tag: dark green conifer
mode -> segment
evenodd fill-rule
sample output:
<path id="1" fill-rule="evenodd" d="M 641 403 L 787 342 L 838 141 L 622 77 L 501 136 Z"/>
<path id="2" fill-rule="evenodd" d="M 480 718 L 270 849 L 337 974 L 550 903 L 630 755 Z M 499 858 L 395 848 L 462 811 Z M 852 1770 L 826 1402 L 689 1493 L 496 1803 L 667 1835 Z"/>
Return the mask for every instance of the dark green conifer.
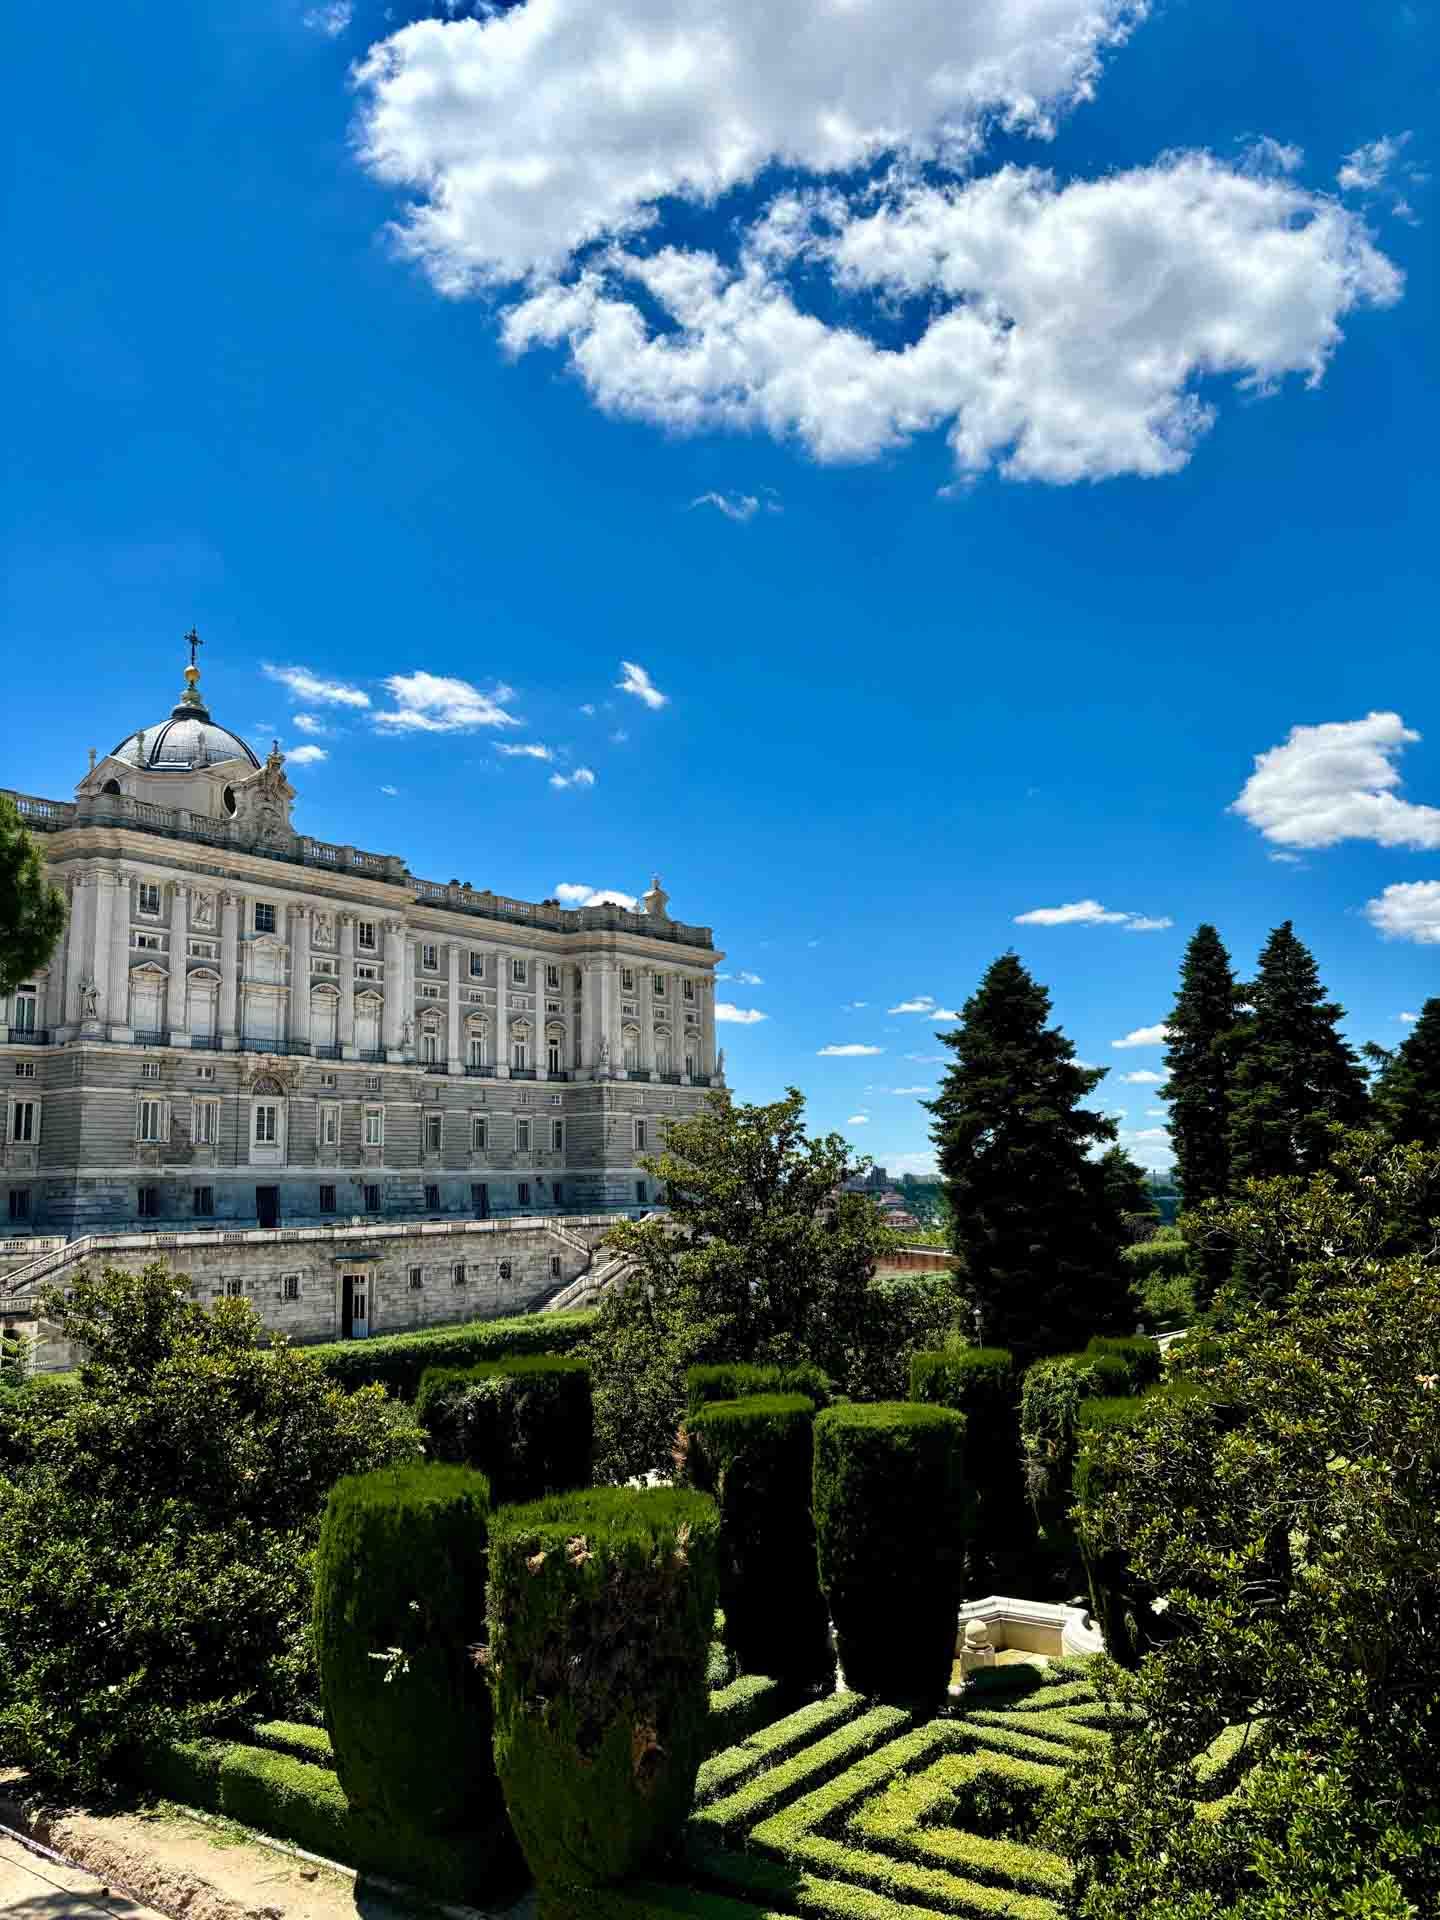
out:
<path id="1" fill-rule="evenodd" d="M 978 1340 L 1011 1349 L 1019 1362 L 1082 1345 L 1094 1333 L 1128 1330 L 1134 1317 L 1119 1258 L 1123 1228 L 1097 1148 L 1114 1141 L 1117 1127 L 1105 1114 L 1082 1106 L 1105 1072 L 1076 1063 L 1072 1044 L 1059 1028 L 1047 1025 L 1051 999 L 1012 952 L 996 959 L 964 1008 L 960 1026 L 941 1037 L 955 1056 L 930 1111 L 951 1220 L 952 1243 L 963 1264 L 959 1284 L 975 1315 Z"/>
<path id="2" fill-rule="evenodd" d="M 1388 1058 L 1379 1075 L 1374 1094 L 1375 1116 L 1388 1137 L 1396 1144 L 1417 1143 L 1431 1149 L 1440 1147 L 1440 997 L 1428 998 L 1407 1038 Z"/>
<path id="3" fill-rule="evenodd" d="M 1313 956 L 1295 935 L 1288 920 L 1273 931 L 1262 952 L 1257 980 L 1245 991 L 1252 1010 L 1234 1072 L 1229 1135 L 1232 1186 L 1245 1179 L 1312 1174 L 1327 1162 L 1333 1149 L 1332 1126 L 1361 1126 L 1367 1117 L 1368 1097 L 1365 1076 L 1355 1053 L 1337 1030 L 1345 1009 L 1325 997 Z"/>
<path id="4" fill-rule="evenodd" d="M 1167 1022 L 1168 1121 L 1175 1161 L 1175 1175 L 1187 1210 L 1226 1196 L 1230 1185 L 1229 1107 L 1237 1028 L 1240 1024 L 1239 991 L 1227 952 L 1214 925 L 1199 925 L 1186 948 L 1175 1004 Z"/>

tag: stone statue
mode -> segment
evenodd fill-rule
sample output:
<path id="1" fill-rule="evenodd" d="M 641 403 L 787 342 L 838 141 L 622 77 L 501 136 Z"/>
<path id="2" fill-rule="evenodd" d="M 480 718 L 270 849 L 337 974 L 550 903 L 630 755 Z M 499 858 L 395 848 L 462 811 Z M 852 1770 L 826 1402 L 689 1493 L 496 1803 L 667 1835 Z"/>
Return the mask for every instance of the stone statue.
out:
<path id="1" fill-rule="evenodd" d="M 262 767 L 237 785 L 235 791 L 237 829 L 241 838 L 255 844 L 267 845 L 282 843 L 292 838 L 289 808 L 296 795 L 284 772 L 284 761 L 276 742 Z"/>
<path id="2" fill-rule="evenodd" d="M 608 1036 L 602 1034 L 599 1042 L 597 1058 L 599 1068 L 603 1071 L 608 1069 L 610 1051 L 609 1047 Z"/>
<path id="3" fill-rule="evenodd" d="M 317 911 L 314 918 L 314 942 L 316 946 L 329 949 L 333 946 L 334 938 L 332 918 L 329 913 Z"/>
<path id="4" fill-rule="evenodd" d="M 407 1015 L 402 1022 L 401 1040 L 403 1048 L 408 1051 L 413 1046 L 414 1027 L 412 1018 Z"/>
<path id="5" fill-rule="evenodd" d="M 723 1047 L 718 1050 L 716 1061 L 716 1077 L 723 1080 L 725 1071 L 725 1050 Z"/>
<path id="6" fill-rule="evenodd" d="M 214 923 L 214 898 L 209 894 L 197 892 L 194 897 L 194 917 L 197 927 L 211 928 Z"/>
<path id="7" fill-rule="evenodd" d="M 99 998 L 97 982 L 91 977 L 87 976 L 81 983 L 81 996 L 83 1015 L 86 1020 L 95 1020 L 99 1018 L 98 1007 Z"/>

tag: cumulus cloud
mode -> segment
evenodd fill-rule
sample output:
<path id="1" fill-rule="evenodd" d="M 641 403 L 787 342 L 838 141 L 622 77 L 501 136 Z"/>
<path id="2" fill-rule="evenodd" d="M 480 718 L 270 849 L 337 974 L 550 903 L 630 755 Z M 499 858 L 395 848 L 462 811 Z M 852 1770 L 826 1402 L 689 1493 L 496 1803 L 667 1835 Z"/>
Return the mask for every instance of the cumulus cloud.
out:
<path id="1" fill-rule="evenodd" d="M 318 745 L 308 744 L 290 750 L 286 756 L 288 763 L 293 766 L 306 766 L 321 763 L 328 759 L 328 752 Z"/>
<path id="2" fill-rule="evenodd" d="M 1440 944 L 1440 881 L 1418 881 L 1392 884 L 1386 887 L 1378 897 L 1367 902 L 1365 912 L 1367 918 L 1385 937 L 1409 940 L 1422 944 Z"/>
<path id="3" fill-rule="evenodd" d="M 554 898 L 563 906 L 574 908 L 607 904 L 616 904 L 632 911 L 637 905 L 636 897 L 616 889 L 597 889 L 586 883 L 558 883 L 553 890 Z"/>
<path id="4" fill-rule="evenodd" d="M 1137 1070 L 1120 1076 L 1121 1081 L 1126 1084 L 1137 1085 L 1164 1085 L 1166 1078 L 1164 1074 L 1148 1070 Z"/>
<path id="5" fill-rule="evenodd" d="M 1122 1049 L 1163 1044 L 1168 1036 L 1168 1028 L 1163 1022 L 1135 1029 L 1111 1043 L 1113 1048 Z"/>
<path id="6" fill-rule="evenodd" d="M 867 1113 L 858 1113 L 848 1117 L 846 1124 L 852 1126 L 864 1125 L 869 1123 L 870 1117 Z"/>
<path id="7" fill-rule="evenodd" d="M 1127 917 L 1122 930 L 1133 933 L 1139 933 L 1166 930 L 1174 925 L 1172 916 L 1152 916 L 1135 914 Z"/>
<path id="8" fill-rule="evenodd" d="M 305 12 L 301 18 L 305 27 L 331 38 L 338 38 L 349 28 L 353 17 L 353 0 L 329 0 L 328 4 L 320 5 Z"/>
<path id="9" fill-rule="evenodd" d="M 1029 910 L 1014 917 L 1014 924 L 1043 926 L 1100 925 L 1117 925 L 1133 932 L 1160 931 L 1174 924 L 1170 916 L 1154 916 L 1108 909 L 1095 899 L 1086 899 L 1054 907 L 1045 907 Z"/>
<path id="10" fill-rule="evenodd" d="M 1368 840 L 1385 847 L 1440 848 L 1440 808 L 1404 800 L 1394 791 L 1402 784 L 1395 763 L 1404 748 L 1422 737 L 1395 712 L 1372 712 L 1362 720 L 1293 726 L 1285 742 L 1256 756 L 1253 772 L 1231 808 L 1270 840 L 1289 848 L 1317 849 L 1349 840 Z"/>
<path id="11" fill-rule="evenodd" d="M 331 728 L 315 716 L 302 712 L 297 712 L 292 715 L 292 724 L 302 732 L 312 736 L 326 737 L 332 732 Z"/>
<path id="12" fill-rule="evenodd" d="M 579 766 L 569 775 L 555 773 L 550 776 L 549 783 L 551 787 L 560 790 L 573 788 L 584 790 L 593 788 L 596 783 L 596 776 L 592 770 L 585 766 Z"/>
<path id="13" fill-rule="evenodd" d="M 717 1022 L 740 1024 L 753 1024 L 766 1020 L 768 1015 L 757 1009 L 743 1009 L 731 1003 L 716 1001 L 714 1013 Z"/>
<path id="14" fill-rule="evenodd" d="M 499 684 L 487 693 L 462 679 L 436 675 L 423 671 L 387 677 L 384 683 L 396 706 L 373 714 L 374 726 L 391 733 L 463 733 L 490 727 L 507 727 L 521 724 L 500 704 L 513 697 L 513 689 Z"/>
<path id="15" fill-rule="evenodd" d="M 842 1044 L 828 1044 L 817 1051 L 817 1057 L 851 1057 L 874 1056 L 883 1053 L 884 1049 L 878 1046 L 859 1043 L 846 1043 Z"/>
<path id="16" fill-rule="evenodd" d="M 517 744 L 497 743 L 496 748 L 497 752 L 508 757 L 524 757 L 550 763 L 555 757 L 554 750 L 545 745 L 537 743 Z"/>
<path id="17" fill-rule="evenodd" d="M 1412 1024 L 1418 1020 L 1418 1014 L 1412 1011 L 1402 1011 L 1396 1017 L 1401 1023 Z"/>
<path id="18" fill-rule="evenodd" d="M 371 704 L 369 695 L 362 690 L 345 683 L 325 678 L 302 666 L 278 666 L 262 663 L 262 672 L 270 679 L 284 686 L 296 698 L 310 702 L 336 705 L 366 710 Z"/>
<path id="19" fill-rule="evenodd" d="M 647 707 L 657 710 L 668 704 L 669 696 L 663 693 L 655 686 L 646 670 L 633 662 L 621 661 L 622 680 L 616 684 L 616 689 L 639 698 Z"/>
<path id="20" fill-rule="evenodd" d="M 1126 1141 L 1133 1144 L 1162 1143 L 1168 1144 L 1170 1136 L 1167 1128 L 1158 1127 L 1128 1131 L 1123 1136 Z"/>
<path id="21" fill-rule="evenodd" d="M 722 972 L 716 976 L 719 981 L 733 981 L 738 985 L 754 987 L 764 984 L 762 977 L 752 971 L 741 970 L 734 973 Z"/>
<path id="22" fill-rule="evenodd" d="M 1248 138 L 1243 142 L 1242 169 L 1258 176 L 1291 175 L 1298 171 L 1304 160 L 1303 149 L 1295 144 L 1283 143 L 1266 134 Z"/>
<path id="23" fill-rule="evenodd" d="M 888 1014 L 923 1014 L 931 1012 L 936 1003 L 933 997 L 928 995 L 918 995 L 886 1009 Z"/>
<path id="24" fill-rule="evenodd" d="M 393 785 L 383 785 L 378 789 L 382 795 L 388 797 L 398 797 L 399 789 Z"/>
<path id="25" fill-rule="evenodd" d="M 1336 178 L 1341 191 L 1371 192 L 1382 186 L 1412 135 L 1408 131 L 1394 136 L 1382 136 L 1371 142 L 1362 144 L 1345 156 Z"/>

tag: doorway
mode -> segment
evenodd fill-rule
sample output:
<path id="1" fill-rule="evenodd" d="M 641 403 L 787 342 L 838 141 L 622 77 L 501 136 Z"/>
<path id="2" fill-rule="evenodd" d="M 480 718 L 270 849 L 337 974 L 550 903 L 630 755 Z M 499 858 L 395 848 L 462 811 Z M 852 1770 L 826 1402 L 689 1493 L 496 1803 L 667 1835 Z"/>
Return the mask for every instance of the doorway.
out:
<path id="1" fill-rule="evenodd" d="M 345 1339 L 367 1338 L 369 1331 L 368 1299 L 370 1275 L 362 1273 L 344 1275 L 342 1282 L 341 1336 Z"/>
<path id="2" fill-rule="evenodd" d="M 256 1207 L 258 1226 L 263 1229 L 278 1227 L 279 1217 L 279 1186 L 256 1186 Z"/>

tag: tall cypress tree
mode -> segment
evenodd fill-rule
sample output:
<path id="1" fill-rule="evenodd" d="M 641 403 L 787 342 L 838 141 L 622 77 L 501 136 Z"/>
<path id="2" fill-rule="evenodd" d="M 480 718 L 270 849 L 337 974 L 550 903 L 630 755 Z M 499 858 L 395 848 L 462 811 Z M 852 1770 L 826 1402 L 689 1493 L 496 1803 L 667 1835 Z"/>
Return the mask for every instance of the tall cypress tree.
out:
<path id="1" fill-rule="evenodd" d="M 984 1344 L 1009 1347 L 1021 1361 L 1082 1345 L 1091 1334 L 1124 1330 L 1133 1325 L 1133 1310 L 1119 1255 L 1124 1233 L 1103 1162 L 1093 1150 L 1115 1139 L 1116 1127 L 1104 1114 L 1082 1106 L 1105 1072 L 1076 1063 L 1072 1045 L 1058 1027 L 1049 1026 L 1050 998 L 1012 952 L 995 961 L 966 1005 L 959 1026 L 941 1037 L 955 1057 L 929 1110 L 951 1219 L 952 1244 L 963 1262 L 960 1284 L 976 1315 L 978 1337 Z"/>
<path id="2" fill-rule="evenodd" d="M 1417 1142 L 1428 1148 L 1440 1148 L 1440 997 L 1427 999 L 1407 1039 L 1390 1056 L 1378 1078 L 1374 1096 L 1375 1114 L 1389 1138 L 1397 1144 Z"/>
<path id="3" fill-rule="evenodd" d="M 1239 990 L 1228 954 L 1215 927 L 1207 923 L 1197 928 L 1186 949 L 1175 1004 L 1167 1022 L 1168 1123 L 1175 1159 L 1175 1172 L 1186 1210 L 1227 1195 L 1230 1169 L 1230 1098 L 1237 1028 L 1241 1021 Z"/>
<path id="4" fill-rule="evenodd" d="M 1336 1029 L 1345 1009 L 1326 999 L 1314 960 L 1287 920 L 1272 932 L 1262 952 L 1257 978 L 1246 994 L 1253 1010 L 1235 1068 L 1229 1136 L 1232 1180 L 1311 1174 L 1323 1166 L 1332 1151 L 1331 1125 L 1358 1126 L 1367 1118 L 1368 1096 L 1365 1076 L 1355 1053 Z"/>

